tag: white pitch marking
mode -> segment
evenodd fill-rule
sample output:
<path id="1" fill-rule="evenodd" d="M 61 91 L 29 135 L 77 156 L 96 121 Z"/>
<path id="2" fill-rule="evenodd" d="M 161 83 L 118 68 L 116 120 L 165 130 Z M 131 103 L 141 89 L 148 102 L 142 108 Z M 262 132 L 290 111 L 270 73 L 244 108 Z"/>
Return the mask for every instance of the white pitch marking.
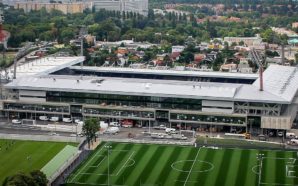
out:
<path id="1" fill-rule="evenodd" d="M 123 165 L 117 173 L 116 176 L 118 176 L 118 175 L 125 166 L 127 162 L 131 159 L 131 155 L 132 157 L 135 152 L 134 150 L 132 153 Z"/>
<path id="2" fill-rule="evenodd" d="M 91 161 L 89 161 L 85 164 L 86 165 L 82 167 L 84 168 L 80 169 L 80 170 L 73 178 L 70 182 L 74 182 L 72 181 L 81 173 L 79 172 L 83 172 L 81 171 L 86 168 L 89 163 L 95 158 L 100 151 L 103 151 L 101 150 L 105 147 L 103 146 L 106 146 L 108 143 L 104 145 L 103 145 L 101 149 L 98 151 L 96 153 L 90 160 Z"/>
<path id="3" fill-rule="evenodd" d="M 196 160 L 198 156 L 201 149 L 202 148 L 200 148 L 197 153 L 193 163 L 187 177 L 184 183 L 184 186 L 185 186 L 190 176 L 190 175 L 195 163 L 196 163 Z"/>

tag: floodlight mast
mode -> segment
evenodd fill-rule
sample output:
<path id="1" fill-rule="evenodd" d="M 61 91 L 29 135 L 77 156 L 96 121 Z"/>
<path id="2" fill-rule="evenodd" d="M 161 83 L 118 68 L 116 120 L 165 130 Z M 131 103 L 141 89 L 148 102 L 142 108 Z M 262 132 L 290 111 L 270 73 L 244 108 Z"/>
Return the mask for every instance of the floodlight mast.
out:
<path id="1" fill-rule="evenodd" d="M 263 91 L 263 72 L 266 61 L 266 59 L 264 59 L 261 57 L 260 56 L 258 52 L 253 48 L 250 52 L 252 59 L 257 65 L 259 68 L 259 74 L 260 86 L 259 90 L 262 91 Z"/>
<path id="2" fill-rule="evenodd" d="M 108 151 L 108 184 L 107 185 L 109 186 L 110 184 L 110 166 L 109 161 L 110 149 L 112 149 L 112 146 L 110 145 L 106 145 L 104 146 Z"/>

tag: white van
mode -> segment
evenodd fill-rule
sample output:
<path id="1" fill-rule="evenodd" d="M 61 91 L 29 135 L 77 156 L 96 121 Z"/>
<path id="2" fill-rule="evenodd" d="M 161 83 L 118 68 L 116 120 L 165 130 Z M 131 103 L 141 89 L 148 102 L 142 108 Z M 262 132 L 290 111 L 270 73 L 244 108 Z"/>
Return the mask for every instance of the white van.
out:
<path id="1" fill-rule="evenodd" d="M 167 133 L 175 133 L 176 129 L 172 128 L 166 128 L 165 131 Z"/>
<path id="2" fill-rule="evenodd" d="M 289 132 L 286 133 L 286 138 L 290 138 L 291 139 L 296 137 L 295 133 L 289 133 L 291 132 L 287 133 Z"/>
<path id="3" fill-rule="evenodd" d="M 46 116 L 39 116 L 39 119 L 43 121 L 48 121 L 50 119 Z"/>
<path id="4" fill-rule="evenodd" d="M 55 122 L 59 121 L 59 117 L 51 117 L 50 120 L 51 121 Z"/>

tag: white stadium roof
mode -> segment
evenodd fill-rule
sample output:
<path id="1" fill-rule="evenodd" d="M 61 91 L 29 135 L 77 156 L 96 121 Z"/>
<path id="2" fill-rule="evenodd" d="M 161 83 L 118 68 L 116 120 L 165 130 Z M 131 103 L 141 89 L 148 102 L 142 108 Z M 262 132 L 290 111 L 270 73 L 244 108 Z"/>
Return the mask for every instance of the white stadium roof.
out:
<path id="1" fill-rule="evenodd" d="M 10 83 L 6 85 L 6 88 L 18 89 L 35 90 L 65 91 L 70 92 L 106 93 L 111 94 L 136 95 L 151 96 L 187 98 L 202 99 L 208 99 L 238 101 L 260 102 L 275 103 L 290 104 L 296 93 L 298 88 L 298 70 L 294 67 L 279 66 L 271 65 L 264 73 L 264 91 L 259 91 L 259 78 L 251 85 L 243 84 L 221 83 L 199 82 L 184 81 L 164 80 L 152 80 L 125 78 L 94 77 L 90 76 L 46 75 L 48 74 L 37 76 L 28 76 L 14 80 Z"/>
<path id="2" fill-rule="evenodd" d="M 295 67 L 271 66 L 264 72 L 264 91 L 259 91 L 258 80 L 252 85 L 224 83 L 197 82 L 183 81 L 153 80 L 114 78 L 105 78 L 86 76 L 54 76 L 26 77 L 17 79 L 5 86 L 8 88 L 34 90 L 44 90 L 59 91 L 78 92 L 101 93 L 116 94 L 154 96 L 171 97 L 206 99 L 226 100 L 237 101 L 264 102 L 273 103 L 280 103 L 289 104 L 297 91 L 298 86 L 297 79 L 297 70 Z M 288 79 L 285 84 L 278 83 L 273 79 L 280 79 L 276 77 Z M 265 81 L 271 76 L 273 80 Z M 283 88 L 278 88 L 279 84 Z"/>
<path id="3" fill-rule="evenodd" d="M 101 67 L 85 66 L 83 67 L 73 66 L 69 68 L 71 69 L 85 71 L 102 72 L 115 73 L 119 73 L 138 74 L 136 73 L 145 74 L 168 75 L 177 76 L 184 76 L 201 77 L 205 77 L 226 78 L 230 78 L 235 79 L 239 78 L 244 79 L 253 79 L 253 80 L 258 78 L 258 74 L 254 74 L 250 73 L 251 74 L 239 73 L 219 72 L 212 72 L 196 71 L 176 70 L 167 70 L 147 69 L 140 69 L 130 68 L 110 67 Z"/>
<path id="4" fill-rule="evenodd" d="M 297 92 L 298 88 L 298 68 L 287 66 L 274 65 L 270 65 L 266 70 L 264 73 L 263 79 L 264 85 L 264 90 L 284 99 L 290 102 L 291 102 Z M 259 87 L 259 79 L 257 79 L 253 84 L 254 86 Z"/>
<path id="5" fill-rule="evenodd" d="M 79 63 L 82 61 L 84 61 L 84 57 L 80 56 L 78 57 L 47 57 L 39 59 L 19 65 L 17 66 L 16 77 L 19 78 L 23 77 L 32 76 L 46 75 L 48 74 L 62 69 Z M 7 71 L 7 75 L 9 79 L 13 79 L 13 74 L 14 66 L 12 65 Z M 1 70 L 1 76 L 5 78 L 5 72 Z"/>

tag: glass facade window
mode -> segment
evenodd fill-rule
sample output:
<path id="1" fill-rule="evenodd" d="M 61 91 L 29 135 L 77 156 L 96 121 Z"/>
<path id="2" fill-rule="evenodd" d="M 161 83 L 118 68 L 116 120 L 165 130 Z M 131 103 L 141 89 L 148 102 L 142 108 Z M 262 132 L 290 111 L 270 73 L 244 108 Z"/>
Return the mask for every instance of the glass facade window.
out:
<path id="1" fill-rule="evenodd" d="M 84 108 L 83 111 L 84 114 L 102 115 L 116 116 L 123 117 L 130 117 L 147 118 L 154 118 L 154 112 L 146 111 L 140 111 L 122 110 L 109 109 L 93 108 Z"/>
<path id="2" fill-rule="evenodd" d="M 246 124 L 246 118 L 244 117 L 239 117 L 221 116 L 212 116 L 208 115 L 190 114 L 185 114 L 171 113 L 170 116 L 171 120 L 191 121 L 202 122 L 210 122 L 217 123 L 236 124 Z"/>
<path id="3" fill-rule="evenodd" d="M 19 110 L 24 111 L 26 110 L 35 112 L 34 111 L 52 112 L 61 112 L 68 113 L 69 111 L 69 107 L 67 106 L 60 106 L 46 105 L 28 104 L 9 103 L 8 103 L 4 103 L 4 109 L 11 110 Z"/>
<path id="4" fill-rule="evenodd" d="M 104 94 L 86 93 L 64 92 L 47 92 L 47 102 L 60 102 L 84 104 L 95 104 L 105 106 L 105 105 L 114 106 L 121 106 L 153 108 L 166 109 L 175 109 L 192 110 L 196 110 L 200 111 L 202 106 L 201 105 L 201 100 L 195 99 L 174 98 L 158 97 L 143 96 L 123 95 Z"/>

